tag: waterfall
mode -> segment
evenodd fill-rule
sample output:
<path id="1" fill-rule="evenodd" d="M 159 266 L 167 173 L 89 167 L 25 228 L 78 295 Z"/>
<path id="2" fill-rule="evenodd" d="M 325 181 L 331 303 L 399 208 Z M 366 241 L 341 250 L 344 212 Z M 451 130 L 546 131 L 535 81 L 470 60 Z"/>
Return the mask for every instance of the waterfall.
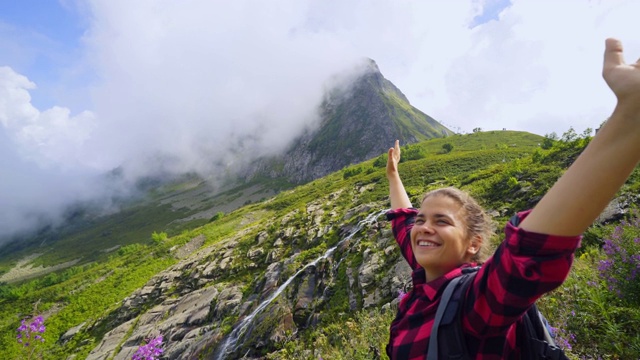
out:
<path id="1" fill-rule="evenodd" d="M 286 281 L 254 310 L 251 314 L 245 317 L 232 331 L 225 339 L 223 343 L 217 350 L 214 357 L 215 360 L 224 360 L 228 355 L 236 350 L 238 341 L 246 332 L 251 324 L 254 318 L 272 302 L 296 277 L 309 267 L 314 266 L 320 261 L 327 258 L 332 255 L 335 250 L 342 244 L 350 239 L 366 225 L 370 225 L 381 215 L 388 211 L 385 209 L 368 215 L 365 219 L 360 221 L 349 233 L 345 238 L 339 241 L 337 245 L 329 249 L 322 255 L 306 265 L 298 271 Z"/>

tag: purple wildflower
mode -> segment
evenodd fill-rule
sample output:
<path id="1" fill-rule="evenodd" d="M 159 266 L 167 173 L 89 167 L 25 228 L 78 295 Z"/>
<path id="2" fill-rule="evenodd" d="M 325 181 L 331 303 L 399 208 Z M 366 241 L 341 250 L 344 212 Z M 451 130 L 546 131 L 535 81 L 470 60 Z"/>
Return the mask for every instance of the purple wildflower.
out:
<path id="1" fill-rule="evenodd" d="M 163 338 L 161 334 L 155 338 L 151 340 L 145 345 L 140 346 L 135 353 L 132 358 L 132 360 L 155 360 L 159 359 L 159 357 L 163 352 L 162 346 Z"/>
<path id="2" fill-rule="evenodd" d="M 397 297 L 399 301 L 400 301 L 404 300 L 402 299 L 408 294 L 405 292 L 401 289 L 402 290 L 398 290 L 398 297 Z"/>
<path id="3" fill-rule="evenodd" d="M 21 344 L 25 347 L 30 346 L 33 335 L 33 340 L 43 342 L 46 340 L 40 335 L 45 333 L 46 328 L 44 325 L 44 320 L 42 316 L 36 316 L 31 323 L 27 324 L 27 318 L 21 320 L 21 325 L 17 329 L 17 337 L 16 335 L 17 342 Z"/>
<path id="4" fill-rule="evenodd" d="M 637 278 L 640 278 L 640 237 L 638 237 L 638 231 L 640 227 L 640 218 L 636 212 L 633 218 L 628 221 L 622 221 L 604 241 L 602 249 L 605 255 L 605 259 L 600 261 L 598 265 L 598 271 L 600 275 L 605 281 L 607 289 L 626 302 L 637 305 L 640 298 L 640 283 Z"/>
<path id="5" fill-rule="evenodd" d="M 556 337 L 555 341 L 558 346 L 564 350 L 572 350 L 572 347 L 569 341 L 566 339 L 562 337 Z"/>

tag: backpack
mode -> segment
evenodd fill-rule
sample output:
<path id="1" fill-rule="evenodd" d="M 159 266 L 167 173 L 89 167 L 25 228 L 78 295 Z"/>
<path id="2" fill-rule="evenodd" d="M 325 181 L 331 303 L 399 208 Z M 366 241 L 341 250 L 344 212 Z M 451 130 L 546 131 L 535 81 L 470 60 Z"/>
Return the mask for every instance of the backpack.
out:
<path id="1" fill-rule="evenodd" d="M 463 332 L 461 315 L 463 306 L 464 295 L 474 279 L 479 267 L 463 269 L 463 275 L 451 280 L 445 289 L 440 303 L 438 307 L 430 338 L 427 360 L 450 359 L 469 359 Z M 534 304 L 523 314 L 523 325 L 524 333 L 518 333 L 525 338 L 520 340 L 523 359 L 528 360 L 538 359 L 569 360 L 562 350 L 555 343 L 546 326 L 547 322 Z"/>

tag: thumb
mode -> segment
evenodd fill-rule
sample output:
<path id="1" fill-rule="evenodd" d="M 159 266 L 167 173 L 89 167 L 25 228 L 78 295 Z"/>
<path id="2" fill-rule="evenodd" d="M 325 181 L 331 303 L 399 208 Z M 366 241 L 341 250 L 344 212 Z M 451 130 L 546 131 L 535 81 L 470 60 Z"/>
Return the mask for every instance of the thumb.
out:
<path id="1" fill-rule="evenodd" d="M 606 72 L 608 69 L 624 64 L 623 51 L 622 43 L 618 40 L 613 38 L 608 38 L 605 43 L 604 64 L 603 70 Z"/>

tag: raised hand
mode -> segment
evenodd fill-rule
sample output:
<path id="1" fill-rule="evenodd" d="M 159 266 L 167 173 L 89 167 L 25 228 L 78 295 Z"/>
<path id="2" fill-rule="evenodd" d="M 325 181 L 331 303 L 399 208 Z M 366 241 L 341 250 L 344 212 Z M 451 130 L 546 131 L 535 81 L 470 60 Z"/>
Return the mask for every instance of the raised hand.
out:
<path id="1" fill-rule="evenodd" d="M 618 99 L 619 104 L 636 108 L 640 108 L 640 59 L 634 63 L 626 64 L 624 60 L 622 43 L 616 39 L 610 38 L 606 40 L 603 70 L 603 76 L 606 82 Z"/>
<path id="2" fill-rule="evenodd" d="M 399 144 L 399 140 L 396 140 L 394 147 L 388 150 L 388 159 L 386 167 L 387 180 L 389 181 L 390 199 L 392 209 L 405 208 L 413 207 L 412 206 L 411 202 L 404 188 L 398 170 L 398 164 L 401 157 L 401 153 Z"/>
<path id="3" fill-rule="evenodd" d="M 400 160 L 401 156 L 401 152 L 399 144 L 399 140 L 396 140 L 394 147 L 388 150 L 388 159 L 386 167 L 387 176 L 397 174 L 398 170 L 398 164 Z"/>
<path id="4" fill-rule="evenodd" d="M 520 227 L 533 232 L 549 234 L 574 236 L 583 233 L 596 218 L 624 183 L 640 160 L 640 62 L 625 64 L 621 42 L 615 39 L 607 39 L 604 58 L 603 77 L 618 99 L 618 103 L 612 114 L 587 147 L 570 167 L 547 193 L 523 222 Z"/>

